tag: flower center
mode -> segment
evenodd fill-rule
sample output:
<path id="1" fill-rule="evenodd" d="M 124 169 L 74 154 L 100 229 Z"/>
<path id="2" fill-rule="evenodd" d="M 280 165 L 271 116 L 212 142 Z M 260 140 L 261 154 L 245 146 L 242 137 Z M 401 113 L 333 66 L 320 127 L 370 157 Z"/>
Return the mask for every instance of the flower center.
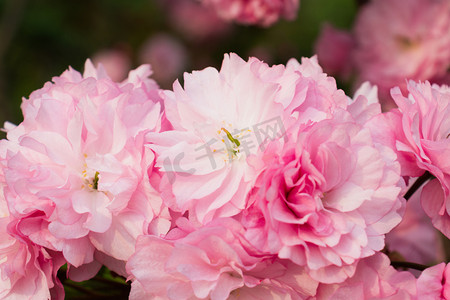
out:
<path id="1" fill-rule="evenodd" d="M 89 178 L 86 170 L 85 170 L 81 173 L 83 174 L 84 182 L 85 182 L 82 187 L 83 189 L 87 186 L 89 188 L 94 190 L 98 190 L 99 174 L 99 173 L 100 172 L 96 171 L 93 177 Z"/>
<path id="2" fill-rule="evenodd" d="M 412 39 L 408 37 L 401 35 L 395 37 L 395 39 L 400 48 L 401 49 L 405 51 L 411 50 L 415 48 L 419 45 L 419 42 Z"/>
<path id="3" fill-rule="evenodd" d="M 205 144 L 194 150 L 199 151 L 206 152 L 206 155 L 199 155 L 197 159 L 203 158 L 207 157 L 210 161 L 213 169 L 217 168 L 216 161 L 222 161 L 227 164 L 246 156 L 252 154 L 252 149 L 256 149 L 258 144 L 254 142 L 254 138 L 251 134 L 249 127 L 241 129 L 236 128 L 230 123 L 223 121 L 219 124 L 215 124 L 212 126 L 204 126 L 198 129 L 199 134 L 205 142 Z"/>
<path id="4" fill-rule="evenodd" d="M 96 190 L 98 189 L 99 172 L 97 171 L 96 170 L 93 181 L 91 182 L 93 183 L 88 186 Z"/>
<path id="5" fill-rule="evenodd" d="M 86 186 L 89 188 L 93 190 L 98 190 L 99 175 L 100 175 L 98 171 L 93 171 L 92 169 L 88 168 L 86 161 L 84 164 L 84 168 L 82 172 L 82 176 L 84 180 L 84 185 L 83 183 L 82 188 L 83 190 Z M 87 156 L 85 153 L 84 157 L 87 158 Z"/>
<path id="6" fill-rule="evenodd" d="M 231 133 L 229 131 L 222 127 L 220 131 L 218 132 L 222 132 L 223 131 L 226 135 L 226 139 L 227 137 L 228 141 L 225 141 L 225 139 L 222 139 L 222 140 L 225 144 L 228 154 L 231 159 L 237 158 L 238 157 L 238 153 L 240 153 L 239 146 L 241 145 L 239 140 L 233 137 Z"/>

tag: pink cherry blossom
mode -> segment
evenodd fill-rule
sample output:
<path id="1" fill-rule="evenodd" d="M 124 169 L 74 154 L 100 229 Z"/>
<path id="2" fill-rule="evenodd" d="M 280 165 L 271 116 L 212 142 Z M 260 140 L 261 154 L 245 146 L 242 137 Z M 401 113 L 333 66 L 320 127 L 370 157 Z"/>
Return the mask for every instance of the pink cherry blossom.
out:
<path id="1" fill-rule="evenodd" d="M 317 54 L 319 61 L 325 72 L 345 78 L 349 76 L 352 69 L 352 65 L 351 56 L 354 45 L 353 37 L 350 33 L 342 30 L 338 30 L 329 24 L 325 24 L 322 28 L 321 32 L 315 44 L 315 53 Z"/>
<path id="2" fill-rule="evenodd" d="M 359 262 L 354 276 L 339 284 L 321 284 L 318 289 L 316 299 L 321 300 L 356 299 L 403 300 L 407 300 L 426 299 L 424 298 L 416 298 L 416 280 L 411 273 L 404 271 L 400 272 L 394 269 L 390 264 L 389 258 L 380 252 L 370 257 L 363 259 Z"/>
<path id="3" fill-rule="evenodd" d="M 3 218 L 0 222 L 3 231 L 0 233 L 1 242 L 0 247 L 0 251 L 2 258 L 0 262 L 0 299 L 16 299 L 20 300 L 45 299 L 64 299 L 64 292 L 61 284 L 56 277 L 56 273 L 59 267 L 64 264 L 64 260 L 56 254 L 52 254 L 44 248 L 34 244 L 25 238 L 18 236 L 14 237 L 4 231 L 7 228 Z"/>
<path id="4" fill-rule="evenodd" d="M 131 66 L 131 60 L 128 53 L 123 49 L 117 48 L 119 49 L 107 49 L 97 52 L 92 59 L 94 64 L 101 64 L 105 68 L 106 72 L 110 78 L 114 81 L 121 81 L 125 79 Z"/>
<path id="5" fill-rule="evenodd" d="M 406 261 L 424 264 L 436 263 L 445 259 L 444 251 L 441 234 L 434 228 L 429 218 L 423 210 L 420 204 L 420 196 L 422 191 L 420 188 L 409 200 L 406 206 L 406 210 L 401 223 L 386 235 L 386 239 L 387 249 L 391 252 L 396 252 L 402 256 Z"/>
<path id="6" fill-rule="evenodd" d="M 345 111 L 335 112 L 335 117 L 309 125 L 300 126 L 288 132 L 287 142 L 283 144 L 277 141 L 271 142 L 260 159 L 255 159 L 254 163 L 265 166 L 250 194 L 246 210 L 242 212 L 242 222 L 247 229 L 245 237 L 261 251 L 276 254 L 281 258 L 288 259 L 308 269 L 308 273 L 316 280 L 327 283 L 341 282 L 354 274 L 359 259 L 372 255 L 384 247 L 384 235 L 400 222 L 404 203 L 400 196 L 404 187 L 395 153 L 388 147 L 373 140 L 370 130 L 355 122 L 352 116 Z"/>
<path id="7" fill-rule="evenodd" d="M 393 98 L 399 108 L 388 115 L 395 123 L 393 129 L 395 133 L 397 150 L 400 156 L 403 156 L 405 161 L 409 161 L 409 165 L 405 165 L 405 170 L 404 175 L 409 176 L 419 176 L 426 170 L 436 176 L 442 182 L 447 195 L 450 191 L 450 184 L 446 185 L 450 172 L 450 167 L 445 159 L 450 149 L 450 140 L 447 138 L 450 133 L 450 122 L 447 117 L 450 113 L 450 89 L 445 86 L 432 85 L 428 82 L 420 83 L 409 81 L 408 86 L 409 95 L 403 96 L 399 88 L 394 88 L 391 93 Z"/>
<path id="8" fill-rule="evenodd" d="M 272 256 L 265 256 L 257 252 L 242 238 L 243 228 L 238 222 L 232 219 L 217 219 L 208 225 L 178 237 L 173 240 L 160 238 L 153 236 L 143 236 L 139 238 L 136 247 L 136 252 L 127 263 L 127 270 L 133 276 L 133 281 L 130 299 L 150 298 L 155 299 L 237 299 L 242 297 L 246 299 L 304 299 L 315 294 L 317 283 L 313 280 L 300 268 L 285 261 L 276 259 Z"/>
<path id="9" fill-rule="evenodd" d="M 450 299 L 450 268 L 448 264 L 442 263 L 435 266 L 425 269 L 420 276 L 417 281 L 417 289 L 418 299 L 423 300 L 446 300 Z"/>
<path id="10" fill-rule="evenodd" d="M 154 154 L 144 146 L 144 137 L 147 132 L 160 130 L 160 107 L 156 82 L 147 78 L 151 73 L 148 66 L 143 66 L 131 72 L 125 82 L 117 83 L 109 79 L 102 68 L 95 69 L 88 60 L 83 75 L 71 69 L 52 79 L 54 83 L 46 83 L 43 88 L 32 93 L 29 99 L 24 99 L 22 106 L 24 121 L 16 127 L 8 129 L 7 140 L 2 141 L 2 162 L 5 179 L 5 195 L 12 217 L 19 219 L 18 230 L 39 245 L 55 251 L 61 251 L 68 262 L 76 267 L 92 262 L 95 249 L 118 260 L 126 260 L 134 251 L 135 240 L 138 235 L 148 233 L 151 220 L 157 222 L 164 212 L 160 196 L 150 185 Z M 168 217 L 162 217 L 170 227 Z"/>
<path id="11" fill-rule="evenodd" d="M 378 132 L 375 132 L 373 126 L 369 126 L 381 115 L 382 110 L 378 96 L 378 88 L 368 82 L 364 82 L 356 91 L 352 99 L 349 98 L 349 104 L 347 109 L 353 118 L 355 122 L 364 126 L 370 127 L 372 137 L 377 140 L 380 144 L 384 144 L 383 140 L 379 136 Z M 380 124 L 376 124 L 376 126 L 380 126 Z"/>
<path id="12" fill-rule="evenodd" d="M 5 199 L 1 196 L 0 203 L 0 240 L 0 299 L 14 299 L 21 300 L 44 299 L 64 299 L 64 290 L 56 275 L 57 271 L 61 265 L 65 263 L 60 254 L 53 252 L 33 243 L 26 237 L 21 234 L 17 229 L 18 225 L 18 221 L 10 217 L 5 205 Z"/>
<path id="13" fill-rule="evenodd" d="M 432 179 L 424 186 L 421 195 L 421 202 L 424 212 L 430 217 L 433 224 L 439 230 L 448 237 L 450 237 L 450 196 L 446 195 L 442 185 L 438 179 Z"/>
<path id="14" fill-rule="evenodd" d="M 264 0 L 202 0 L 203 4 L 210 7 L 213 7 L 219 16 L 226 20 L 232 20 L 242 24 L 269 26 L 276 22 L 281 17 L 290 20 L 295 19 L 299 5 L 300 0 L 272 0 L 268 1 Z"/>
<path id="15" fill-rule="evenodd" d="M 406 79 L 418 80 L 430 80 L 444 76 L 450 64 L 450 36 L 450 2 L 445 0 L 374 0 L 361 8 L 357 16 L 354 29 L 356 47 L 353 53 L 354 63 L 361 81 L 369 81 L 379 86 L 383 98 L 388 98 L 389 89 L 398 85 L 404 92 L 406 88 Z"/>
<path id="16" fill-rule="evenodd" d="M 346 107 L 347 99 L 343 92 L 337 90 L 335 81 L 325 75 L 318 65 L 316 59 L 304 59 L 301 64 L 294 60 L 290 61 L 286 67 L 281 65 L 270 67 L 255 58 L 250 58 L 247 63 L 234 54 L 226 55 L 220 71 L 210 68 L 184 75 L 184 90 L 177 81 L 173 91 L 166 91 L 164 95 L 165 114 L 175 130 L 158 133 L 151 133 L 147 135 L 150 141 L 149 146 L 158 154 L 156 166 L 162 171 L 161 191 L 165 202 L 172 210 L 183 213 L 189 211 L 189 218 L 204 224 L 217 217 L 226 217 L 235 215 L 245 208 L 245 199 L 257 171 L 254 166 L 248 164 L 247 159 L 265 146 L 268 141 L 274 139 L 283 139 L 284 132 L 296 118 L 302 124 L 330 117 L 337 107 Z"/>
<path id="17" fill-rule="evenodd" d="M 411 80 L 408 84 L 409 95 L 403 96 L 399 88 L 394 88 L 391 95 L 399 108 L 387 114 L 386 117 L 391 123 L 389 130 L 394 134 L 387 134 L 390 138 L 391 145 L 398 153 L 402 168 L 402 175 L 416 177 L 427 171 L 437 178 L 427 184 L 423 190 L 421 199 L 422 205 L 427 215 L 431 217 L 435 227 L 442 231 L 445 235 L 450 236 L 450 201 L 446 201 L 450 195 L 450 166 L 448 158 L 450 154 L 450 142 L 448 138 L 450 133 L 450 122 L 448 117 L 450 113 L 450 89 L 446 86 L 432 85 L 428 82 L 416 83 Z"/>
<path id="18" fill-rule="evenodd" d="M 152 66 L 154 73 L 154 78 L 160 83 L 172 84 L 175 79 L 180 75 L 185 68 L 187 63 L 187 51 L 181 42 L 174 37 L 162 33 L 150 37 L 141 47 L 139 57 L 140 62 L 149 64 Z"/>
<path id="19" fill-rule="evenodd" d="M 185 0 L 160 0 L 166 6 L 170 25 L 183 34 L 185 38 L 197 41 L 202 41 L 209 42 L 212 40 L 220 38 L 228 34 L 231 28 L 230 24 L 221 19 L 215 12 L 213 8 L 204 6 L 199 1 Z"/>

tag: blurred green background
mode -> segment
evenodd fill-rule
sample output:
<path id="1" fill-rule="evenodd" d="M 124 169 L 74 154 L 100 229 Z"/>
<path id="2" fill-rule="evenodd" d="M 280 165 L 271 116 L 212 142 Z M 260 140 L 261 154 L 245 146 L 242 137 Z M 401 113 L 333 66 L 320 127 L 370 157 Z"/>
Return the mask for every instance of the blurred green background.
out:
<path id="1" fill-rule="evenodd" d="M 313 55 L 313 45 L 323 22 L 329 22 L 340 28 L 350 28 L 356 11 L 356 0 L 302 0 L 296 21 L 283 20 L 268 28 L 262 28 L 253 26 L 227 25 L 226 32 L 202 38 L 194 38 L 173 24 L 175 20 L 169 16 L 168 1 L 177 6 L 176 0 L 70 0 L 66 1 L 48 0 L 0 0 L 0 125 L 7 121 L 17 124 L 22 120 L 20 108 L 22 97 L 28 97 L 32 91 L 40 88 L 54 76 L 59 76 L 69 65 L 82 72 L 85 59 L 95 56 L 98 52 L 110 49 L 119 49 L 129 57 L 131 69 L 142 63 L 139 58 L 139 51 L 151 37 L 163 33 L 170 36 L 186 50 L 186 57 L 183 71 L 201 69 L 209 65 L 219 68 L 224 54 L 228 52 L 235 52 L 245 59 L 249 56 L 256 56 L 270 63 L 286 63 L 290 57 L 300 58 Z M 160 83 L 165 88 L 170 88 L 172 80 L 181 76 L 181 72 Z"/>

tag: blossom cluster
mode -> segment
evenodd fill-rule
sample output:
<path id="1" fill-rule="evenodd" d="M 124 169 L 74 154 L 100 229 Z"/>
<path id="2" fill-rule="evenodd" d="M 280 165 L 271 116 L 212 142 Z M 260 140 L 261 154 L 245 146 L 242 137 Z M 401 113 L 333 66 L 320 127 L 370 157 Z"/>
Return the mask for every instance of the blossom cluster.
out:
<path id="1" fill-rule="evenodd" d="M 258 25 L 266 27 L 271 25 L 277 21 L 281 17 L 290 20 L 294 19 L 296 16 L 300 1 L 301 0 L 269 0 L 271 1 L 263 0 L 200 0 L 204 6 L 213 8 L 222 19 L 227 20 L 232 20 L 242 24 Z"/>
<path id="2" fill-rule="evenodd" d="M 220 70 L 210 67 L 184 75 L 183 85 L 176 81 L 171 90 L 162 90 L 150 77 L 152 69 L 146 64 L 131 72 L 123 82 L 112 81 L 101 66 L 96 68 L 88 59 L 83 75 L 70 68 L 22 101 L 23 120 L 19 125 L 5 124 L 6 138 L 0 142 L 0 236 L 0 299 L 63 299 L 64 293 L 56 271 L 67 263 L 67 277 L 79 282 L 93 277 L 103 265 L 131 281 L 130 299 L 347 299 L 351 294 L 353 299 L 436 299 L 449 297 L 448 268 L 444 263 L 427 269 L 417 278 L 410 272 L 396 270 L 390 263 L 389 252 L 397 243 L 392 231 L 403 219 L 406 207 L 405 194 L 416 177 L 429 179 L 420 195 L 422 207 L 436 228 L 450 238 L 450 167 L 446 158 L 450 149 L 450 88 L 412 81 L 408 85 L 409 94 L 405 95 L 398 89 L 391 91 L 399 109 L 382 114 L 375 87 L 365 82 L 352 99 L 337 88 L 335 80 L 323 72 L 315 57 L 289 61 L 286 65 L 270 66 L 254 57 L 246 61 L 234 54 L 227 54 Z"/>
<path id="3" fill-rule="evenodd" d="M 403 92 L 407 91 L 407 79 L 418 81 L 430 81 L 436 83 L 449 83 L 448 70 L 450 66 L 450 54 L 448 50 L 450 46 L 450 2 L 446 0 L 375 0 L 369 2 L 358 11 L 353 29 L 349 32 L 336 29 L 329 24 L 323 27 L 322 33 L 316 44 L 316 52 L 326 72 L 345 78 L 350 78 L 352 72 L 356 73 L 357 82 L 369 81 L 378 86 L 382 100 L 386 107 L 391 108 L 395 105 L 389 95 L 391 87 L 399 87 Z"/>

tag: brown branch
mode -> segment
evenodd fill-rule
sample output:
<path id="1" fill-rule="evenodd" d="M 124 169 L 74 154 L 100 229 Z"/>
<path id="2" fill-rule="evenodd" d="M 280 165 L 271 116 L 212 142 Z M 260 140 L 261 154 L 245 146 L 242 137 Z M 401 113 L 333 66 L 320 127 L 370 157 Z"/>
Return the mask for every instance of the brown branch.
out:
<path id="1" fill-rule="evenodd" d="M 427 181 L 435 177 L 430 173 L 427 170 L 424 174 L 419 177 L 409 189 L 404 196 L 404 198 L 408 201 L 413 194 Z"/>

